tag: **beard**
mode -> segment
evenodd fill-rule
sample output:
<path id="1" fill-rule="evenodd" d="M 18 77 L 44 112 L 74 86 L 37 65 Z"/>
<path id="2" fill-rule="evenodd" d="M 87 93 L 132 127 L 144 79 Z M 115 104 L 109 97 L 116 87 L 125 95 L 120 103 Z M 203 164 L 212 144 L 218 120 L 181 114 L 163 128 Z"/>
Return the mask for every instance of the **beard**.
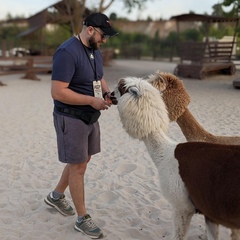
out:
<path id="1" fill-rule="evenodd" d="M 99 48 L 97 43 L 94 37 L 94 35 L 92 35 L 89 39 L 89 45 L 93 50 L 97 50 Z"/>

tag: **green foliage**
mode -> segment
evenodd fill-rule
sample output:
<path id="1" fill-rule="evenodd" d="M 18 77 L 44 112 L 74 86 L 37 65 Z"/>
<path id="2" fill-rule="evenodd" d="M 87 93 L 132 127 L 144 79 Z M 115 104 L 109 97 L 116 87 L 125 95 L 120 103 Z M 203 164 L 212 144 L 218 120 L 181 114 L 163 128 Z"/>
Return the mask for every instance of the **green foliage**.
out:
<path id="1" fill-rule="evenodd" d="M 118 57 L 132 57 L 139 58 L 142 56 L 149 56 L 153 58 L 170 56 L 169 54 L 174 55 L 176 52 L 178 41 L 196 41 L 201 42 L 206 35 L 207 31 L 207 27 L 205 23 L 198 29 L 189 29 L 183 32 L 178 36 L 176 32 L 172 32 L 164 39 L 160 39 L 158 30 L 155 32 L 154 37 L 151 37 L 142 33 L 126 33 L 119 31 L 119 36 L 111 38 L 101 47 L 118 49 L 120 53 Z M 17 34 L 25 30 L 24 28 L 21 28 L 14 25 L 10 27 L 0 27 L 0 44 L 3 39 L 8 42 L 12 42 L 16 46 L 30 48 L 38 50 L 42 49 L 49 50 L 54 50 L 65 40 L 72 36 L 70 26 L 68 25 L 59 25 L 52 31 L 41 29 L 24 38 L 16 38 Z M 215 4 L 213 7 L 213 16 L 236 16 L 236 12 L 239 12 L 240 0 L 224 0 L 222 4 Z M 226 35 L 233 35 L 235 26 L 223 23 L 212 24 L 209 30 L 209 37 L 214 37 L 219 39 Z M 129 11 L 135 7 L 142 8 L 147 0 L 122 0 Z M 233 10 L 229 13 L 224 13 L 222 6 L 229 6 L 233 4 Z M 113 21 L 118 19 L 116 13 L 111 13 L 109 17 Z M 13 19 L 13 17 L 9 14 L 7 19 Z M 240 36 L 240 26 L 237 34 Z M 152 21 L 149 16 L 147 21 Z"/>
<path id="2" fill-rule="evenodd" d="M 239 16 L 240 8 L 240 0 L 224 0 L 222 4 L 222 6 L 227 6 L 227 7 L 232 5 L 233 6 L 232 10 L 228 13 L 229 16 L 234 17 Z"/>
<path id="3" fill-rule="evenodd" d="M 111 48 L 118 49 L 119 53 L 118 57 L 123 58 L 139 58 L 142 56 L 148 56 L 154 59 L 158 57 L 168 57 L 170 53 L 175 52 L 176 54 L 176 47 L 178 39 L 177 34 L 173 32 L 165 39 L 160 39 L 158 30 L 153 38 L 147 35 L 139 33 L 124 33 L 119 30 L 119 35 L 115 37 L 110 38 L 104 46 L 106 48 Z"/>
<path id="4" fill-rule="evenodd" d="M 17 25 L 12 25 L 14 26 L 5 27 L 1 27 L 0 30 L 0 38 L 3 39 L 10 39 L 15 38 L 16 35 L 25 29 L 25 28 L 18 27 Z"/>
<path id="5" fill-rule="evenodd" d="M 132 8 L 137 7 L 140 9 L 142 9 L 144 5 L 147 1 L 148 0 L 123 0 L 124 2 L 124 6 L 129 10 L 127 11 L 131 12 Z"/>
<path id="6" fill-rule="evenodd" d="M 203 36 L 202 35 L 200 31 L 196 29 L 187 29 L 189 30 L 185 30 L 181 35 L 181 40 L 186 41 L 202 41 Z"/>
<path id="7" fill-rule="evenodd" d="M 70 29 L 63 25 L 59 25 L 55 27 L 54 31 L 45 31 L 44 36 L 45 34 L 45 39 L 46 39 L 45 43 L 49 50 L 50 49 L 55 49 L 63 42 L 72 36 L 70 30 Z"/>
<path id="8" fill-rule="evenodd" d="M 13 17 L 11 13 L 7 13 L 6 18 L 6 20 L 20 19 L 24 19 L 25 18 L 24 14 L 18 15 L 17 15 Z"/>
<path id="9" fill-rule="evenodd" d="M 233 36 L 234 34 L 234 28 L 230 26 L 226 25 L 224 26 L 223 24 L 222 26 L 217 28 L 211 27 L 209 32 L 209 36 L 212 36 L 218 38 L 216 39 L 220 39 L 225 36 Z"/>
<path id="10" fill-rule="evenodd" d="M 116 13 L 111 13 L 109 17 L 110 20 L 113 21 L 117 19 L 117 17 Z"/>
<path id="11" fill-rule="evenodd" d="M 224 16 L 225 14 L 222 8 L 222 4 L 218 4 L 220 3 L 213 5 L 212 10 L 213 8 L 213 12 L 212 15 L 215 16 Z"/>
<path id="12" fill-rule="evenodd" d="M 143 53 L 149 52 L 149 44 L 151 37 L 150 39 L 147 35 L 140 33 L 124 33 L 120 31 L 117 32 L 119 32 L 118 36 L 110 38 L 109 38 L 107 42 L 103 47 L 107 48 L 111 48 L 118 49 L 120 53 L 119 56 L 122 57 L 130 57 L 130 56 L 139 58 Z"/>
<path id="13" fill-rule="evenodd" d="M 232 4 L 239 4 L 240 2 L 239 0 L 224 0 L 222 4 L 224 6 L 230 6 Z"/>
<path id="14" fill-rule="evenodd" d="M 26 29 L 27 28 L 19 27 L 16 25 L 12 25 L 14 26 L 5 27 L 1 27 L 0 30 L 0 45 L 1 47 L 4 41 L 7 45 L 8 50 L 9 49 L 15 46 L 20 46 L 21 44 L 21 39 L 16 37 L 17 35 L 18 34 Z"/>

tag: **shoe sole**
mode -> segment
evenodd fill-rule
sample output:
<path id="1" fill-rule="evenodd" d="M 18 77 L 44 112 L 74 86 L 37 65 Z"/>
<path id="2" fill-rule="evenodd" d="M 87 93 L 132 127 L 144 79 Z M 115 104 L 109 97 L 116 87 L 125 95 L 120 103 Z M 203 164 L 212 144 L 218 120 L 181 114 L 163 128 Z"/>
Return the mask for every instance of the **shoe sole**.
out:
<path id="1" fill-rule="evenodd" d="M 74 228 L 76 230 L 82 233 L 87 236 L 91 237 L 93 239 L 98 239 L 103 238 L 103 234 L 102 233 L 98 236 L 95 236 L 87 234 L 75 225 Z"/>
<path id="2" fill-rule="evenodd" d="M 65 216 L 71 216 L 75 214 L 76 213 L 71 214 L 67 214 L 61 211 L 62 210 L 48 200 L 49 199 L 45 198 L 44 201 L 46 204 L 54 208 L 60 213 Z"/>

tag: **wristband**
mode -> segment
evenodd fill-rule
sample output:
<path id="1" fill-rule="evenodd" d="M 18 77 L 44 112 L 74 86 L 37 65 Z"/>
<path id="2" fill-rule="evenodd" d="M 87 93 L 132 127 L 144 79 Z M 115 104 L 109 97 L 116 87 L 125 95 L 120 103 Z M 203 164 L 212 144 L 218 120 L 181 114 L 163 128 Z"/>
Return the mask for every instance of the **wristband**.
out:
<path id="1" fill-rule="evenodd" d="M 103 98 L 105 98 L 108 93 L 112 93 L 110 92 L 106 92 L 103 94 Z"/>

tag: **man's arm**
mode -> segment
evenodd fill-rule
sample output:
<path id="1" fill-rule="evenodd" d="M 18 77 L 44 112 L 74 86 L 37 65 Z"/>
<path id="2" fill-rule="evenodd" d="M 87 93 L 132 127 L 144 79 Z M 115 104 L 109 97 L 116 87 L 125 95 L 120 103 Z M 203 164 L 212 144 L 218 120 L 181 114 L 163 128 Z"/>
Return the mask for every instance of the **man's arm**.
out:
<path id="1" fill-rule="evenodd" d="M 111 105 L 106 101 L 102 99 L 77 93 L 68 88 L 69 84 L 69 83 L 61 81 L 56 80 L 52 80 L 51 93 L 53 99 L 71 105 L 89 105 L 98 110 L 104 110 L 109 108 L 107 107 Z"/>
<path id="2" fill-rule="evenodd" d="M 101 81 L 102 89 L 103 94 L 106 92 L 110 92 L 110 90 L 106 81 L 103 77 L 102 79 Z"/>
<path id="3" fill-rule="evenodd" d="M 101 81 L 102 83 L 102 90 L 104 99 L 105 99 L 111 104 L 117 105 L 117 100 L 115 96 L 113 95 L 111 95 L 111 93 L 109 89 L 108 85 L 105 79 L 103 77 Z"/>

